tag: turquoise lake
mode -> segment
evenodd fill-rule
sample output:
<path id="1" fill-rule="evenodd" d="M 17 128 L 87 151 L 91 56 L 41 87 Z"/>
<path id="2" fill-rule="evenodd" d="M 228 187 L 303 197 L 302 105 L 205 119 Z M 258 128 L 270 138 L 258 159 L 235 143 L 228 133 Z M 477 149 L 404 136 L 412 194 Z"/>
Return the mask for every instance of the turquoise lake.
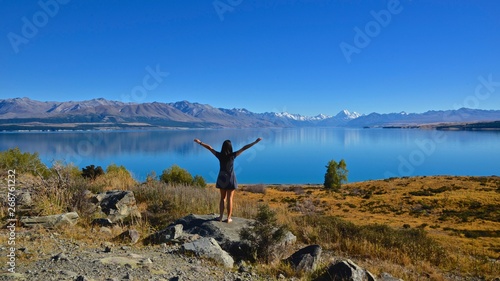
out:
<path id="1" fill-rule="evenodd" d="M 425 175 L 466 175 L 479 176 L 500 175 L 500 131 L 446 131 L 411 129 L 358 129 L 336 128 L 284 128 L 278 129 L 165 130 L 149 131 L 36 132 L 0 133 L 0 150 L 18 147 L 23 151 L 37 152 L 44 163 L 50 166 L 53 161 L 70 162 L 81 168 L 91 164 L 105 168 L 111 164 L 124 165 L 139 182 L 154 170 L 157 175 L 175 163 L 195 175 L 202 175 L 209 184 L 215 181 L 218 170 L 218 160 L 207 150 L 192 141 L 197 138 L 219 150 L 223 141 L 230 138 L 236 150 L 260 137 L 264 139 L 235 160 L 235 169 L 239 183 L 290 184 L 312 184 L 323 183 L 328 161 L 344 159 L 347 164 L 349 182 L 395 177 Z"/>

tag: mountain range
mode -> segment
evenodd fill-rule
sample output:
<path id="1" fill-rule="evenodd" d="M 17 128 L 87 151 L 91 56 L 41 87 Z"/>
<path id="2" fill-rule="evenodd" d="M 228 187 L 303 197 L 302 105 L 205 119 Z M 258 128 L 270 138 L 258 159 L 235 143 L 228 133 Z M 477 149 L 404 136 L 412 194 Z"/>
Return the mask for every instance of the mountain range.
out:
<path id="1" fill-rule="evenodd" d="M 481 122 L 496 121 L 500 120 L 500 110 L 485 110 L 461 108 L 457 110 L 429 111 L 422 113 L 393 113 L 385 114 L 373 113 L 366 115 L 344 110 L 333 116 L 321 114 L 312 117 L 284 112 L 275 112 L 255 113 L 245 109 L 232 109 L 216 108 L 210 105 L 183 101 L 172 103 L 128 103 L 108 100 L 101 98 L 83 101 L 71 101 L 61 102 L 32 100 L 28 98 L 13 98 L 0 100 L 0 129 L 5 130 L 40 129 L 79 129 L 134 128 L 158 128 L 173 127 L 196 128 L 240 128 L 320 126 L 325 127 L 406 127 L 419 126 L 427 124 Z"/>

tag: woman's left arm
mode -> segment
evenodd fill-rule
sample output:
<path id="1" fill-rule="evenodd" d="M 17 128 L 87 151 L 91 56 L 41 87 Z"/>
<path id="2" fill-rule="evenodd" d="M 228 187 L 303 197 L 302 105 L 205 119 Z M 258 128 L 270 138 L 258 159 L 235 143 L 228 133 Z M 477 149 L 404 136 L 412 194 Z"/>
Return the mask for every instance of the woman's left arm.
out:
<path id="1" fill-rule="evenodd" d="M 251 147 L 262 140 L 262 138 L 258 138 L 257 140 L 253 142 L 242 147 L 240 150 L 236 151 L 235 155 L 238 156 L 244 151 Z"/>

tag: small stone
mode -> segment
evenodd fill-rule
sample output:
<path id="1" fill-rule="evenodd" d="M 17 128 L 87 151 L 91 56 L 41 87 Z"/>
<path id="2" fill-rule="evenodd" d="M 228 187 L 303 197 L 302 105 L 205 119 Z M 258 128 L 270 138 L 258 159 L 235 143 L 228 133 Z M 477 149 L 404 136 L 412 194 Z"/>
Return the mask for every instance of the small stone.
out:
<path id="1" fill-rule="evenodd" d="M 149 258 L 145 258 L 147 259 L 143 259 L 138 262 L 145 265 L 149 265 L 153 263 L 151 259 Z"/>
<path id="2" fill-rule="evenodd" d="M 81 275 L 79 276 L 74 280 L 77 281 L 90 281 L 90 279 L 85 276 Z"/>
<path id="3" fill-rule="evenodd" d="M 102 226 L 99 231 L 99 232 L 104 233 L 110 236 L 112 235 L 112 230 L 110 228 Z"/>
<path id="4" fill-rule="evenodd" d="M 56 255 L 51 258 L 51 261 L 57 262 L 58 261 L 69 261 L 68 257 L 62 252 Z"/>
<path id="5" fill-rule="evenodd" d="M 26 254 L 30 254 L 31 253 L 27 248 L 23 247 L 21 248 L 18 249 L 18 250 Z"/>
<path id="6" fill-rule="evenodd" d="M 74 277 L 78 275 L 78 274 L 72 271 L 68 270 L 62 270 L 61 269 L 60 274 L 65 275 L 70 277 Z"/>
<path id="7" fill-rule="evenodd" d="M 127 230 L 121 233 L 121 234 L 114 238 L 114 240 L 119 241 L 126 242 L 132 244 L 134 244 L 138 242 L 140 238 L 139 232 L 136 230 L 130 229 L 132 230 Z"/>

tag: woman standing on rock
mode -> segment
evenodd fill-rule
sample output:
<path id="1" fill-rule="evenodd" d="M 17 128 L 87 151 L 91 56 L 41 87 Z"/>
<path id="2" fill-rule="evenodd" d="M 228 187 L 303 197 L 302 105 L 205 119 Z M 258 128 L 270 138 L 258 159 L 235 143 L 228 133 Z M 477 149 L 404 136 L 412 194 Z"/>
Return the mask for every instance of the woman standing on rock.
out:
<path id="1" fill-rule="evenodd" d="M 234 170 L 234 159 L 246 150 L 262 140 L 262 138 L 258 138 L 257 140 L 242 147 L 239 151 L 233 152 L 231 141 L 227 140 L 224 141 L 220 152 L 215 151 L 211 146 L 202 142 L 198 139 L 194 139 L 194 141 L 210 151 L 218 158 L 220 164 L 220 168 L 216 184 L 216 186 L 220 191 L 221 196 L 220 201 L 220 215 L 217 220 L 222 221 L 225 207 L 225 203 L 227 200 L 227 210 L 228 214 L 226 222 L 231 223 L 234 190 L 237 189 L 237 182 Z"/>

